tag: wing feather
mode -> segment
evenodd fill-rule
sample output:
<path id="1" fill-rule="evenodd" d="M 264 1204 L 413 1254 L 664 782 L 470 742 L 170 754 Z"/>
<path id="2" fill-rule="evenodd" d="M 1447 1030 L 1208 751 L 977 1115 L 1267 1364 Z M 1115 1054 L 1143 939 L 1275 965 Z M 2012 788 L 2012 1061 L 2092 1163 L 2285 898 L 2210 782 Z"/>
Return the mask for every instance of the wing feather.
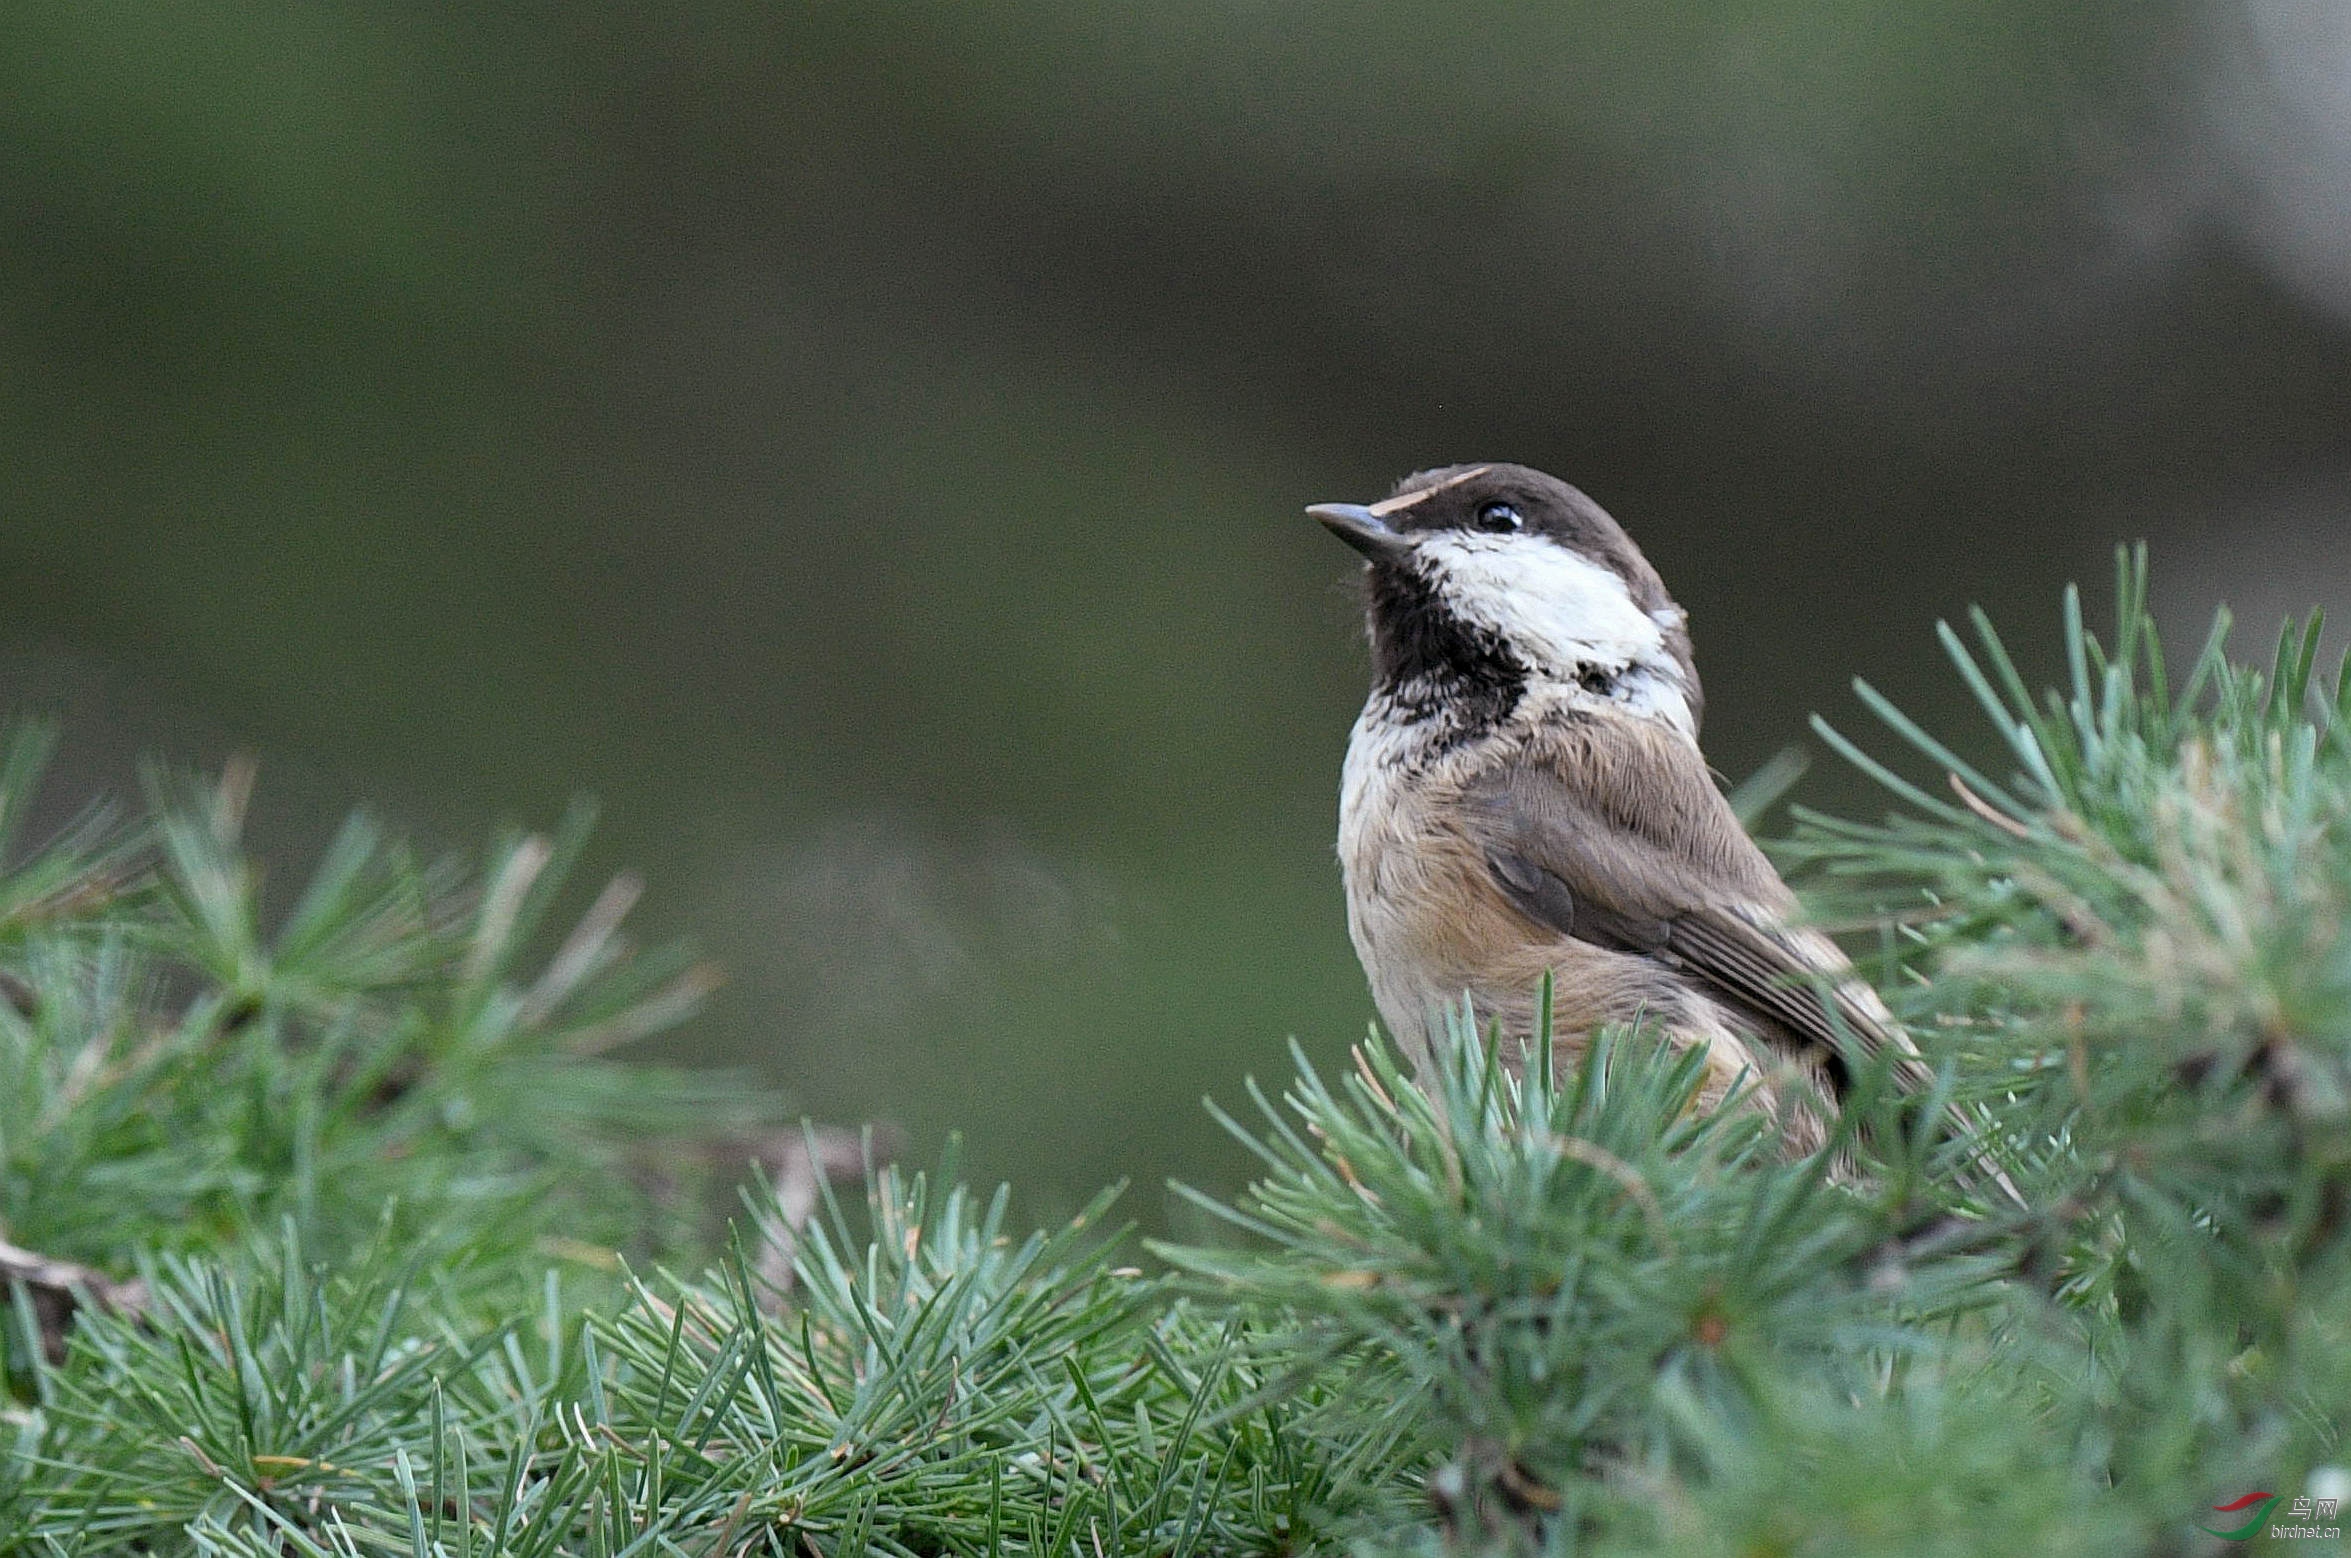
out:
<path id="1" fill-rule="evenodd" d="M 1795 902 L 1713 784 L 1696 750 L 1676 734 L 1637 720 L 1579 721 L 1475 777 L 1465 787 L 1466 811 L 1499 888 L 1530 918 L 1564 936 L 1664 961 L 1750 1014 L 1829 1057 L 1838 1070 L 1851 1051 L 1870 1058 L 1891 1050 L 1906 1087 L 1929 1079 L 1913 1048 L 1830 941 L 1782 925 Z"/>
<path id="2" fill-rule="evenodd" d="M 1690 742 L 1650 722 L 1601 716 L 1557 725 L 1464 784 L 1465 814 L 1500 889 L 1527 917 L 1563 936 L 1657 959 L 1825 1057 L 1842 1092 L 1853 1051 L 1870 1060 L 1889 1055 L 1895 1082 L 1906 1091 L 1924 1091 L 1935 1079 L 1909 1037 L 1827 937 L 1788 925 L 1796 900 L 1737 820 Z M 1977 1169 L 2020 1208 L 2024 1198 L 1988 1151 L 1974 1153 Z M 1980 1135 L 1989 1123 L 1978 1111 L 1959 1109 L 1951 1117 L 1961 1132 Z"/>

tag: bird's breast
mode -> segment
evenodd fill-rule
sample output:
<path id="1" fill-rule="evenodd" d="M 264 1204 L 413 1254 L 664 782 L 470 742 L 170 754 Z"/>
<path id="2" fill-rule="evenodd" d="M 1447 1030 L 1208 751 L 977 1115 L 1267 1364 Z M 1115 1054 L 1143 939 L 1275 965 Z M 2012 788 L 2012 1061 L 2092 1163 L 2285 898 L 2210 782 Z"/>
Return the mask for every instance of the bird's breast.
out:
<path id="1" fill-rule="evenodd" d="M 1723 1013 L 1676 974 L 1653 960 L 1571 939 L 1526 917 L 1507 899 L 1464 821 L 1463 786 L 1517 744 L 1509 731 L 1465 748 L 1450 747 L 1373 701 L 1355 726 L 1343 774 L 1339 842 L 1350 933 L 1384 1023 L 1416 1064 L 1427 1060 L 1446 1019 L 1467 997 L 1482 1024 L 1498 1024 L 1507 1039 L 1523 1041 L 1535 1031 L 1537 994 L 1546 976 L 1553 981 L 1553 1037 L 1557 1048 L 1572 1055 L 1598 1026 L 1653 1020 L 1707 1054 L 1709 1107 L 1762 1065 Z"/>
<path id="2" fill-rule="evenodd" d="M 1350 740 L 1342 784 L 1339 842 L 1350 933 L 1385 1023 L 1408 1048 L 1423 1052 L 1440 1013 L 1470 995 L 1488 1015 L 1517 963 L 1527 964 L 1526 992 L 1540 976 L 1539 943 L 1556 948 L 1558 942 L 1520 915 L 1496 886 L 1479 847 L 1458 824 L 1459 772 L 1469 772 L 1481 755 L 1455 752 L 1433 758 L 1412 728 L 1387 718 L 1375 707 L 1366 709 Z"/>

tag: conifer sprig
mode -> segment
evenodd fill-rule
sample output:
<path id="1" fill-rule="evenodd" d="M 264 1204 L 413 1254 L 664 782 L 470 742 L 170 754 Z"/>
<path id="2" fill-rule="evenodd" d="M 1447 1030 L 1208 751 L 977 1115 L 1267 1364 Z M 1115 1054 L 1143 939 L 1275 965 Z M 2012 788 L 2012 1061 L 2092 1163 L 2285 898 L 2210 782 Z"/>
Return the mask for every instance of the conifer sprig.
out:
<path id="1" fill-rule="evenodd" d="M 1199 1554 L 1422 1551 L 1629 1554 L 2194 1554 L 2220 1550 L 2214 1520 L 2307 1521 L 2351 1494 L 2351 1132 L 2351 674 L 2319 679 L 2315 618 L 2257 669 L 2230 664 L 2216 632 L 2183 676 L 2164 663 L 2136 553 L 2121 559 L 2112 639 L 2091 636 L 2069 592 L 2059 685 L 2040 698 L 1988 622 L 1942 638 L 1991 727 L 1990 757 L 1860 689 L 1899 752 L 1823 736 L 1887 785 L 1896 811 L 1868 823 L 1804 813 L 1783 849 L 1828 923 L 1875 934 L 1864 959 L 1983 1138 L 1959 1142 L 1866 1073 L 1828 1149 L 1791 1162 L 1750 1111 L 1695 1115 L 1693 1068 L 1638 1031 L 1600 1035 L 1574 1066 L 1509 1074 L 1466 1018 L 1420 1077 L 1373 1041 L 1335 1078 L 1307 1064 L 1236 1129 L 1263 1167 L 1241 1196 L 1192 1198 L 1227 1230 L 1224 1243 L 1153 1246 L 1172 1274 L 1122 1267 L 1104 1199 L 1067 1227 L 1031 1235 L 956 1180 L 873 1169 L 863 1209 L 829 1203 L 812 1227 L 763 1187 L 736 1242 L 711 1245 L 673 1177 L 647 1174 L 646 1141 L 671 1165 L 732 1092 L 601 1053 L 680 1016 L 701 988 L 693 964 L 628 954 L 618 936 L 625 882 L 558 938 L 550 916 L 580 829 L 501 841 L 479 872 L 415 863 L 362 820 L 344 831 L 289 914 L 268 922 L 238 833 L 242 786 L 159 782 L 142 821 L 92 817 L 29 852 L 16 835 L 45 737 L 20 734 L 0 764 L 0 1212 L 15 1243 L 138 1286 L 137 1300 L 61 1307 L 75 1282 L 16 1282 L 0 1465 L 0 1552 L 491 1555 Z M 2030 1205 L 1990 1204 L 1967 1168 L 1991 1152 Z"/>
<path id="2" fill-rule="evenodd" d="M 733 1079 L 582 1057 L 612 1036 L 653 1032 L 687 1015 L 707 976 L 681 952 L 634 953 L 617 931 L 619 903 L 609 891 L 550 954 L 532 952 L 586 832 L 582 810 L 550 839 L 509 834 L 477 876 L 455 860 L 420 866 L 363 814 L 343 827 L 286 913 L 265 924 L 256 865 L 239 842 L 252 775 L 236 764 L 216 783 L 155 774 L 147 813 L 129 823 L 95 810 L 36 848 L 22 849 L 22 820 L 52 738 L 38 726 L 17 729 L 0 754 L 0 1058 L 0 1235 L 17 1247 L 122 1279 L 144 1255 L 232 1250 L 248 1239 L 273 1240 L 289 1218 L 310 1250 L 329 1255 L 371 1240 L 390 1205 L 397 1238 L 477 1247 L 491 1238 L 520 1255 L 541 1239 L 664 1250 L 694 1236 L 702 1208 L 674 1149 L 710 1131 L 762 1128 L 781 1114 L 773 1100 Z"/>

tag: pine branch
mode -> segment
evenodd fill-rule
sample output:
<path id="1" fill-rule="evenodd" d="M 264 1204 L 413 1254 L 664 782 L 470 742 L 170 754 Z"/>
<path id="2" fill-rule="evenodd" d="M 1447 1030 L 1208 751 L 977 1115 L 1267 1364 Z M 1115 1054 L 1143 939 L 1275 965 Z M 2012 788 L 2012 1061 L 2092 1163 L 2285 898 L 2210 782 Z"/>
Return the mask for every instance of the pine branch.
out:
<path id="1" fill-rule="evenodd" d="M 1336 1078 L 1307 1065 L 1233 1125 L 1263 1168 L 1240 1197 L 1191 1196 L 1226 1241 L 1155 1247 L 1172 1276 L 1121 1265 L 1106 1196 L 1068 1225 L 1031 1234 L 943 1172 L 905 1175 L 865 1137 L 789 1134 L 709 1081 L 621 1063 L 602 1050 L 682 1017 L 708 982 L 695 962 L 626 948 L 624 882 L 558 937 L 551 915 L 586 823 L 500 841 L 480 871 L 416 863 L 364 819 L 345 829 L 282 924 L 263 923 L 238 828 L 249 783 L 158 780 L 142 820 L 90 819 L 28 852 L 17 822 L 45 737 L 0 748 L 0 1212 L 23 1245 L 8 1366 L 18 1433 L 0 1457 L 0 1552 L 129 1550 L 234 1554 L 1205 1554 L 1328 1551 L 1881 1554 L 2214 1552 L 2213 1510 L 2263 1488 L 2256 1523 L 2341 1521 L 2351 1339 L 2351 671 L 2320 681 L 2315 618 L 2257 669 L 2230 663 L 2218 629 L 2183 676 L 2164 662 L 2130 553 L 2110 641 L 2091 635 L 2069 594 L 2060 685 L 2039 697 L 1988 621 L 1942 635 L 2003 756 L 1982 761 L 1862 687 L 1893 752 L 1824 732 L 1896 799 L 1875 822 L 1803 814 L 1782 848 L 1826 922 L 1875 935 L 1864 961 L 1984 1140 L 1959 1140 L 1865 1075 L 1826 1149 L 1793 1162 L 1751 1109 L 1694 1114 L 1695 1070 L 1642 1030 L 1601 1035 L 1575 1067 L 1511 1076 L 1467 1019 L 1419 1077 L 1374 1041 Z M 692 1216 L 711 1142 L 766 1165 L 743 1233 L 723 1243 Z M 1988 1202 L 1973 1158 L 1991 1151 L 2027 1205 Z M 44 1292 L 126 1296 L 45 1320 Z M 1788 765 L 1743 797 L 1768 805 Z"/>

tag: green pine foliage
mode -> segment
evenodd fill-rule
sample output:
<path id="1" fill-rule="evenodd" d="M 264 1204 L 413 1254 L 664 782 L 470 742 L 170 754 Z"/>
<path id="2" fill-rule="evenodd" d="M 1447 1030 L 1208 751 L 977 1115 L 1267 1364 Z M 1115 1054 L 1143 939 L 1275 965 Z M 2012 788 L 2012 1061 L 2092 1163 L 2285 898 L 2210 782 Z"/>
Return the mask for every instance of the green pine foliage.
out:
<path id="1" fill-rule="evenodd" d="M 835 1225 L 813 1231 L 788 1311 L 736 1254 L 701 1280 L 638 1279 L 584 1312 L 550 1268 L 535 1302 L 500 1274 L 446 1273 L 383 1240 L 339 1268 L 321 1269 L 288 1238 L 222 1262 L 159 1262 L 147 1315 L 88 1315 L 20 1436 L 15 1512 L 22 1532 L 70 1550 L 505 1554 L 808 1551 L 1232 1552 L 1312 1547 L 1362 1508 L 1360 1487 L 1395 1482 L 1396 1445 L 1358 1427 L 1318 1439 L 1257 1402 L 1261 1386 L 1228 1321 L 1204 1315 L 1109 1258 L 1079 1223 L 1050 1235 L 1008 1236 L 1003 1195 L 986 1203 L 882 1170 L 873 1191 L 874 1239 L 852 1248 Z"/>
<path id="2" fill-rule="evenodd" d="M 1756 1109 L 1694 1113 L 1695 1069 L 1637 1030 L 1604 1036 L 1573 1066 L 1506 1067 L 1465 1013 L 1433 1074 L 1416 1077 L 1375 1040 L 1336 1076 L 1309 1066 L 1233 1124 L 1263 1168 L 1237 1200 L 1193 1197 L 1230 1237 L 1150 1249 L 1156 1272 L 1130 1266 L 1105 1198 L 1064 1228 L 1032 1234 L 956 1179 L 873 1169 L 865 1198 L 795 1232 L 761 1186 L 731 1241 L 715 1233 L 694 1137 L 758 1131 L 775 1109 L 738 1086 L 620 1063 L 603 1051 L 683 1017 L 703 982 L 690 961 L 626 953 L 611 892 L 547 952 L 554 886 L 579 837 L 502 840 L 479 869 L 420 865 L 354 822 L 286 912 L 266 920 L 236 832 L 242 785 L 158 784 L 139 823 L 92 816 L 31 852 L 11 840 L 43 743 L 20 734 L 0 767 L 0 1212 L 13 1245 L 91 1268 L 71 1318 L 30 1280 L 16 1288 L 0 1466 L 0 1551 L 466 1555 L 1471 1552 L 1962 1555 L 2216 1552 L 2249 1490 L 2341 1497 L 2351 1357 L 2351 674 L 2317 679 L 2315 619 L 2259 670 L 2229 664 L 2216 635 L 2182 676 L 2166 664 L 2146 612 L 2144 560 L 2123 559 L 2112 640 L 2093 637 L 2069 595 L 2062 683 L 2038 697 L 1987 622 L 1943 637 L 1994 738 L 1935 737 L 1863 686 L 1891 741 L 1825 740 L 1887 784 L 1897 810 L 1875 823 L 1800 813 L 1783 857 L 1855 947 L 1938 1071 L 1937 1097 L 1905 1100 L 1869 1072 L 1826 1149 L 1792 1161 Z"/>
<path id="3" fill-rule="evenodd" d="M 314 1253 L 334 1257 L 373 1237 L 388 1214 L 393 1238 L 527 1252 L 539 1240 L 666 1250 L 689 1234 L 695 1206 L 675 1185 L 676 1165 L 634 1150 L 712 1128 L 753 1130 L 779 1110 L 738 1080 L 619 1064 L 600 1052 L 683 1019 L 710 979 L 682 950 L 636 954 L 618 930 L 634 886 L 609 888 L 539 965 L 528 961 L 587 833 L 588 815 L 576 811 L 551 838 L 516 833 L 499 840 L 476 871 L 455 860 L 420 865 L 363 814 L 346 824 L 275 926 L 264 925 L 258 868 L 238 844 L 251 773 L 236 766 L 216 785 L 151 775 L 149 815 L 127 828 L 99 810 L 18 859 L 14 851 L 52 738 L 34 726 L 15 731 L 0 754 L 0 1233 L 18 1245 L 126 1275 L 139 1254 L 222 1252 L 291 1224 Z"/>

